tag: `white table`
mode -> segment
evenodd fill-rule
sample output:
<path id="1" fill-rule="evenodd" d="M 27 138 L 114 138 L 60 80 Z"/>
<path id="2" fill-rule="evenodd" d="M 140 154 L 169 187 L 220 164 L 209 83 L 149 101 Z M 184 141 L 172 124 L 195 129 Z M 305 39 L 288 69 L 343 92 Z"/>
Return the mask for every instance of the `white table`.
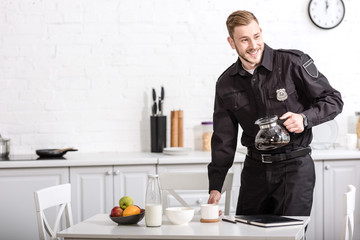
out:
<path id="1" fill-rule="evenodd" d="M 118 225 L 112 221 L 107 214 L 98 214 L 90 218 L 73 226 L 58 233 L 56 237 L 62 237 L 67 240 L 84 239 L 92 240 L 95 239 L 219 239 L 223 240 L 230 239 L 244 239 L 249 240 L 254 239 L 258 240 L 262 239 L 273 240 L 299 240 L 304 238 L 304 229 L 310 220 L 310 217 L 295 217 L 304 220 L 304 225 L 265 228 L 239 223 L 236 224 L 223 221 L 216 223 L 201 223 L 196 215 L 191 223 L 184 225 L 173 225 L 164 217 L 162 227 L 145 227 L 145 219 L 134 225 Z"/>

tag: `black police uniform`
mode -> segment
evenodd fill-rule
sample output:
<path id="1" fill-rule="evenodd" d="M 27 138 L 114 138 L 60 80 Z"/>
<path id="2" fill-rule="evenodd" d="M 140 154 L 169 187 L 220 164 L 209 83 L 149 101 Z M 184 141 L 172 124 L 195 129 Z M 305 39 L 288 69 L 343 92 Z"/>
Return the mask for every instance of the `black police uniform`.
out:
<path id="1" fill-rule="evenodd" d="M 214 129 L 211 145 L 212 149 L 212 162 L 208 165 L 209 183 L 209 190 L 221 190 L 226 175 L 233 162 L 237 144 L 238 128 L 239 124 L 243 130 L 241 144 L 249 149 L 245 160 L 241 176 L 241 185 L 236 214 L 258 214 L 263 213 L 283 215 L 310 215 L 315 179 L 314 163 L 309 153 L 310 151 L 309 145 L 312 139 L 312 127 L 333 119 L 342 111 L 343 103 L 340 93 L 331 87 L 326 77 L 318 71 L 313 61 L 309 56 L 298 50 L 275 50 L 265 44 L 262 61 L 252 75 L 243 69 L 240 59 L 229 67 L 219 78 L 216 85 L 216 92 L 213 117 Z M 307 117 L 307 126 L 303 132 L 299 134 L 290 133 L 290 143 L 283 147 L 270 151 L 258 151 L 254 146 L 255 137 L 260 128 L 254 124 L 257 119 L 271 115 L 280 116 L 287 112 L 302 113 Z"/>

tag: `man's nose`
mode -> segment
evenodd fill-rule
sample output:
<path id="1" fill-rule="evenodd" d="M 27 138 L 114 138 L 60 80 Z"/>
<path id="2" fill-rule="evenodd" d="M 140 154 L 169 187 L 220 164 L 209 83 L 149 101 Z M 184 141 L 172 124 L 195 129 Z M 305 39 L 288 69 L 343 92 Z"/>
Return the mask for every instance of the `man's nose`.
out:
<path id="1" fill-rule="evenodd" d="M 254 48 L 256 45 L 256 41 L 254 39 L 250 39 L 249 42 L 249 46 L 250 48 Z"/>

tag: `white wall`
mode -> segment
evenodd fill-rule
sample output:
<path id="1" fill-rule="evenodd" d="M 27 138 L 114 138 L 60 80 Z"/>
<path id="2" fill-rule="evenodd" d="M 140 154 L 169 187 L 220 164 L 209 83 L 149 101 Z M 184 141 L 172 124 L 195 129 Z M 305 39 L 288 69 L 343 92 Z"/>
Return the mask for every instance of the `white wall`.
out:
<path id="1" fill-rule="evenodd" d="M 236 59 L 236 55 L 228 45 L 225 20 L 232 11 L 245 8 L 255 13 L 261 24 L 265 41 L 273 48 L 297 48 L 310 54 L 318 67 L 328 78 L 334 87 L 341 91 L 345 104 L 343 113 L 336 118 L 340 128 L 338 142 L 342 143 L 347 127 L 348 117 L 360 110 L 360 80 L 359 17 L 360 1 L 344 0 L 346 7 L 346 15 L 342 24 L 335 29 L 327 31 L 316 28 L 311 22 L 307 13 L 308 0 L 289 1 L 285 0 L 228 0 L 222 1 L 208 0 L 1 0 L 0 5 L 0 134 L 11 139 L 11 150 L 12 154 L 33 153 L 34 149 L 73 146 L 84 152 L 121 151 L 148 151 L 150 147 L 149 121 L 151 101 L 151 90 L 154 86 L 159 94 L 161 84 L 166 89 L 165 112 L 169 119 L 172 109 L 184 109 L 185 146 L 195 148 L 198 140 L 196 133 L 201 121 L 211 120 L 213 107 L 214 85 L 219 75 Z"/>

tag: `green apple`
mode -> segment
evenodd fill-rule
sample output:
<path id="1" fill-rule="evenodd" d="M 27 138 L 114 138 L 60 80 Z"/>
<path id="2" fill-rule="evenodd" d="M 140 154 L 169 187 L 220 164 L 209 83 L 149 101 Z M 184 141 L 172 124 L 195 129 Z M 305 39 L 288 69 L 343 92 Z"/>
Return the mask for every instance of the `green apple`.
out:
<path id="1" fill-rule="evenodd" d="M 122 197 L 119 201 L 119 206 L 123 209 L 124 209 L 129 206 L 133 205 L 134 203 L 133 199 L 129 196 L 126 196 Z"/>

